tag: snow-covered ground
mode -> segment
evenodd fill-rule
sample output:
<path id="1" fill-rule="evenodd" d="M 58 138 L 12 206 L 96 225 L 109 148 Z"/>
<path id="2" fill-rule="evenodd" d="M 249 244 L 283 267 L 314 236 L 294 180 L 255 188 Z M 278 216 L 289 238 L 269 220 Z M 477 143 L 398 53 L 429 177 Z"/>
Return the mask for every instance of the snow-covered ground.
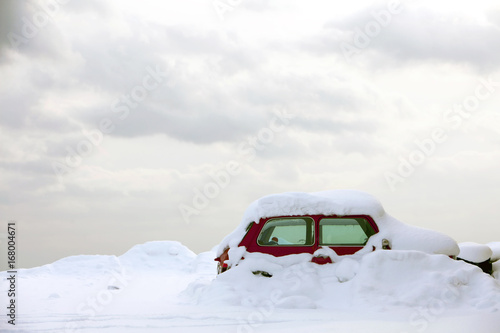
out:
<path id="1" fill-rule="evenodd" d="M 250 255 L 236 267 L 216 277 L 215 250 L 197 255 L 178 242 L 158 241 L 135 246 L 122 256 L 72 256 L 38 268 L 19 270 L 17 276 L 17 299 L 16 326 L 9 325 L 5 314 L 0 324 L 0 332 L 185 332 L 310 332 L 315 330 L 323 332 L 467 332 L 500 333 L 500 301 L 499 262 L 495 263 L 495 278 L 464 262 L 453 260 L 444 255 L 432 255 L 414 251 L 377 251 L 358 257 L 346 257 L 334 264 L 318 265 L 297 258 L 280 260 L 262 255 Z M 1 272 L 2 309 L 6 313 L 8 284 L 6 272 Z M 264 268 L 274 274 L 269 278 L 251 274 L 257 268 Z"/>

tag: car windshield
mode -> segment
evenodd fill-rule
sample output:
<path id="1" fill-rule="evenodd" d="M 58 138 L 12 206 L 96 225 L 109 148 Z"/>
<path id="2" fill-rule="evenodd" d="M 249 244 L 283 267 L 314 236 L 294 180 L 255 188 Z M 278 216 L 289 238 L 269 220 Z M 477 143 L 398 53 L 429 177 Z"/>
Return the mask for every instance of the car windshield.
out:
<path id="1" fill-rule="evenodd" d="M 307 217 L 302 217 L 298 218 L 276 218 L 267 221 L 260 233 L 257 241 L 259 245 L 270 246 L 289 246 L 312 245 L 314 242 L 314 219 Z"/>
<path id="2" fill-rule="evenodd" d="M 322 218 L 319 223 L 320 231 L 319 235 L 320 239 L 320 245 L 365 245 L 369 237 L 376 233 L 367 220 L 363 218 Z"/>

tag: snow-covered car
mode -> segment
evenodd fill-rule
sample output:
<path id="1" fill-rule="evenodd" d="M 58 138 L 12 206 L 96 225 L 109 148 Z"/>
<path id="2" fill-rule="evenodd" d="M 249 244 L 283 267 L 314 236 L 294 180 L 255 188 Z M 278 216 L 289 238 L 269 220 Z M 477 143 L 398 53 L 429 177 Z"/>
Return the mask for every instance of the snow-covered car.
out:
<path id="1" fill-rule="evenodd" d="M 250 253 L 257 253 L 279 257 L 299 254 L 310 256 L 310 261 L 319 264 L 334 263 L 342 255 L 360 255 L 379 250 L 415 250 L 433 254 L 440 254 L 455 258 L 459 252 L 459 247 L 453 239 L 441 233 L 405 224 L 387 214 L 378 200 L 371 195 L 364 192 L 352 190 L 334 190 L 312 193 L 290 192 L 265 196 L 252 203 L 246 211 L 240 225 L 220 243 L 215 260 L 218 261 L 218 274 L 236 265 Z M 267 272 L 256 269 L 255 273 L 270 276 Z"/>

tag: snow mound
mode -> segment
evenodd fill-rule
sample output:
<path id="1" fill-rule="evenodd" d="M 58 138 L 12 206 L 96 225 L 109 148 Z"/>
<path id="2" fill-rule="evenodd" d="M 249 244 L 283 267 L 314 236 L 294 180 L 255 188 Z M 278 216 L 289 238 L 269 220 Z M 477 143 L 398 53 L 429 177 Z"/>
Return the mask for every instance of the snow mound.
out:
<path id="1" fill-rule="evenodd" d="M 500 242 L 491 242 L 487 244 L 489 246 L 492 251 L 492 255 L 491 260 L 494 261 L 500 260 Z"/>
<path id="2" fill-rule="evenodd" d="M 492 267 L 493 271 L 492 275 L 495 279 L 500 280 L 500 260 L 498 260 L 492 264 Z"/>
<path id="3" fill-rule="evenodd" d="M 121 263 L 125 266 L 132 267 L 135 269 L 142 269 L 173 270 L 184 270 L 189 271 L 193 268 L 192 263 L 196 258 L 196 254 L 179 242 L 175 241 L 152 241 L 144 244 L 136 245 L 124 254 L 119 257 Z"/>
<path id="4" fill-rule="evenodd" d="M 277 258 L 261 254 L 249 254 L 239 265 L 216 277 L 215 249 L 195 255 L 179 242 L 148 242 L 135 246 L 122 256 L 75 256 L 66 258 L 45 266 L 18 271 L 18 321 L 15 327 L 2 327 L 2 332 L 145 332 L 307 332 L 311 330 L 349 332 L 407 332 L 422 331 L 429 326 L 428 332 L 477 332 L 479 322 L 481 332 L 497 333 L 499 320 L 500 282 L 488 275 L 475 266 L 440 255 L 433 255 L 412 251 L 378 251 L 362 255 L 338 257 L 331 249 L 317 250 L 336 259 L 336 264 L 317 265 L 310 262 L 311 255 L 303 254 Z M 6 295 L 10 285 L 6 278 L 0 280 L 0 293 Z M 259 269 L 273 274 L 271 278 L 252 274 Z M 500 265 L 500 260 L 494 264 L 495 276 L 499 279 Z"/>
<path id="5" fill-rule="evenodd" d="M 452 256 L 459 254 L 459 247 L 453 239 L 439 232 L 408 225 L 394 218 L 387 214 L 378 200 L 370 194 L 355 190 L 333 190 L 313 193 L 289 192 L 265 196 L 255 201 L 249 206 L 237 228 L 222 240 L 217 251 L 217 256 L 221 255 L 226 248 L 236 248 L 245 234 L 248 226 L 251 222 L 259 223 L 261 218 L 277 216 L 312 215 L 370 215 L 379 227 L 379 233 L 371 237 L 363 252 L 371 251 L 373 246 L 379 248 L 383 238 L 389 240 L 392 248 L 398 250 L 418 250 L 433 254 L 444 254 Z"/>
<path id="6" fill-rule="evenodd" d="M 262 254 L 251 254 L 237 266 L 220 275 L 200 291 L 199 284 L 195 302 L 202 305 L 213 306 L 229 305 L 255 307 L 266 305 L 276 308 L 333 309 L 343 310 L 351 308 L 384 311 L 391 308 L 422 308 L 437 307 L 441 309 L 471 309 L 492 312 L 500 310 L 500 283 L 474 266 L 461 261 L 457 261 L 443 255 L 432 255 L 415 251 L 377 251 L 361 256 L 346 257 L 335 264 L 318 265 L 310 262 L 306 255 L 295 255 L 277 258 Z M 254 272 L 265 271 L 273 275 L 269 278 Z"/>
<path id="7" fill-rule="evenodd" d="M 153 241 L 135 246 L 121 256 L 95 255 L 85 255 L 71 256 L 40 267 L 19 270 L 19 283 L 21 291 L 19 298 L 23 313 L 35 314 L 48 313 L 71 313 L 91 319 L 111 303 L 110 311 L 127 312 L 137 313 L 137 302 L 141 302 L 141 312 L 153 313 L 178 302 L 178 295 L 191 282 L 196 279 L 211 280 L 216 274 L 215 252 L 207 252 L 197 255 L 177 241 Z M 4 293 L 7 287 L 6 281 L 1 281 L 0 288 Z"/>
<path id="8" fill-rule="evenodd" d="M 81 279 L 102 274 L 103 272 L 115 269 L 119 269 L 121 266 L 120 260 L 116 256 L 110 255 L 75 255 L 77 256 L 72 256 L 61 259 L 53 263 L 32 269 L 23 269 L 19 271 L 23 274 L 28 274 L 28 273 L 34 277 L 55 276 L 68 277 L 77 277 Z"/>
<path id="9" fill-rule="evenodd" d="M 52 275 L 83 278 L 102 274 L 110 271 L 137 270 L 145 269 L 149 270 L 189 270 L 193 267 L 192 263 L 198 256 L 179 242 L 175 241 L 152 241 L 144 244 L 136 245 L 121 256 L 107 255 L 84 255 L 70 256 L 59 260 L 47 265 L 30 269 L 23 269 L 19 271 L 24 275 L 27 275 L 39 277 Z"/>
<path id="10" fill-rule="evenodd" d="M 472 242 L 464 242 L 459 244 L 460 252 L 458 257 L 465 260 L 476 263 L 481 263 L 491 258 L 493 253 L 491 248 L 489 246 Z"/>

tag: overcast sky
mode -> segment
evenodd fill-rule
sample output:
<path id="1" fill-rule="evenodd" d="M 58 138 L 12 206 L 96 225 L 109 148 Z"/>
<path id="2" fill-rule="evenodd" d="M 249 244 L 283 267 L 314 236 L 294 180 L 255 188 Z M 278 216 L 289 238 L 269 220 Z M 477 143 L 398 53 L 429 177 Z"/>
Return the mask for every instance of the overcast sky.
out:
<path id="1" fill-rule="evenodd" d="M 8 220 L 17 220 L 19 266 L 30 267 L 46 264 L 66 256 L 82 254 L 122 254 L 134 245 L 153 240 L 177 240 L 196 252 L 209 250 L 237 226 L 248 204 L 263 195 L 287 191 L 317 191 L 331 189 L 360 189 L 379 197 L 387 212 L 404 222 L 447 233 L 458 241 L 485 243 L 500 240 L 499 205 L 500 187 L 500 7 L 496 1 L 356 1 L 356 5 L 338 2 L 228 0 L 188 1 L 78 1 L 74 0 L 28 1 L 2 0 L 0 4 L 0 170 L 0 210 L 3 259 Z"/>

